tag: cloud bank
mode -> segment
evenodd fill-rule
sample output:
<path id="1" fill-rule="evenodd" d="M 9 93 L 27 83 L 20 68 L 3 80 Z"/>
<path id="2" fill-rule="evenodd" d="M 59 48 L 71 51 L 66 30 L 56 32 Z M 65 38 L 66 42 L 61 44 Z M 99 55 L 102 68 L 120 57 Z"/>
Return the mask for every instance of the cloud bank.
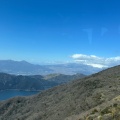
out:
<path id="1" fill-rule="evenodd" d="M 78 54 L 74 54 L 70 57 L 73 58 L 74 61 L 78 63 L 89 65 L 91 65 L 91 66 L 99 68 L 110 67 L 117 65 L 120 65 L 120 56 L 116 57 L 105 58 L 96 56 L 94 55 L 90 55 Z"/>

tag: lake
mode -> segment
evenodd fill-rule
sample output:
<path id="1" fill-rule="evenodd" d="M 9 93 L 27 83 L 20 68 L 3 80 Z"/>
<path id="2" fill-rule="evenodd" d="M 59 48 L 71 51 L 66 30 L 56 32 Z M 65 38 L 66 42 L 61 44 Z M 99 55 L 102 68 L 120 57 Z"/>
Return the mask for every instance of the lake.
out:
<path id="1" fill-rule="evenodd" d="M 19 90 L 21 91 L 17 90 L 3 90 L 5 91 L 0 91 L 0 100 L 6 100 L 13 97 L 20 96 L 28 96 L 33 95 L 39 93 L 39 91 L 25 91 Z"/>

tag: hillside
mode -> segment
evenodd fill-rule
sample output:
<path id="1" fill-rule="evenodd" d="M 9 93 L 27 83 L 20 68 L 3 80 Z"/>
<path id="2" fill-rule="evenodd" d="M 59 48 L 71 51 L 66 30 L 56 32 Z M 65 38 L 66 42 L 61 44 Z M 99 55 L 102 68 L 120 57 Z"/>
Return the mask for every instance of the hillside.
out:
<path id="1" fill-rule="evenodd" d="M 52 81 L 48 81 L 44 80 L 42 76 L 39 75 L 39 77 L 25 76 L 21 75 L 15 76 L 17 75 L 12 75 L 4 73 L 0 73 L 0 90 L 7 90 L 5 89 L 9 90 L 7 89 L 11 90 L 9 89 L 25 90 L 44 90 L 52 87 L 58 85 L 56 82 Z"/>
<path id="2" fill-rule="evenodd" d="M 79 79 L 83 77 L 85 77 L 85 75 L 81 74 L 71 75 L 55 74 L 51 74 L 46 76 L 36 75 L 30 76 L 16 75 L 12 75 L 4 73 L 0 73 L 0 90 L 12 89 L 23 90 L 43 90 L 56 86 L 61 84 L 66 83 L 75 79 Z"/>
<path id="3" fill-rule="evenodd" d="M 83 79 L 74 81 L 68 84 L 61 85 L 48 90 L 41 93 L 37 95 L 29 97 L 19 97 L 11 99 L 6 101 L 0 102 L 0 119 L 3 120 L 13 120 L 11 119 L 18 120 L 119 120 L 120 116 L 120 106 L 119 102 L 120 88 L 120 66 L 116 66 L 116 67 L 111 68 L 84 78 Z M 95 119 L 91 118 L 91 116 L 95 118 Z"/>
<path id="4" fill-rule="evenodd" d="M 82 113 L 79 115 L 74 115 L 67 118 L 64 120 L 120 120 L 120 95 L 116 97 L 109 101 L 102 103 L 104 104 L 98 105 L 98 106 L 91 109 L 87 111 Z"/>
<path id="5" fill-rule="evenodd" d="M 53 81 L 59 84 L 67 83 L 68 82 L 78 79 L 85 77 L 87 75 L 81 74 L 68 75 L 60 74 L 51 74 L 44 76 L 44 80 L 51 81 Z"/>

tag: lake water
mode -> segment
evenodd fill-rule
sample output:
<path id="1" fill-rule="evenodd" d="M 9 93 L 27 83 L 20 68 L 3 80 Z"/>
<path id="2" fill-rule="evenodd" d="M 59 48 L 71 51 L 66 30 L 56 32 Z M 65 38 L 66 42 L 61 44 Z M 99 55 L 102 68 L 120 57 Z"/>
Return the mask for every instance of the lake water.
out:
<path id="1" fill-rule="evenodd" d="M 38 91 L 25 91 L 11 90 L 6 90 L 4 91 L 0 91 L 0 100 L 4 100 L 17 96 L 28 96 L 33 95 L 39 93 Z"/>

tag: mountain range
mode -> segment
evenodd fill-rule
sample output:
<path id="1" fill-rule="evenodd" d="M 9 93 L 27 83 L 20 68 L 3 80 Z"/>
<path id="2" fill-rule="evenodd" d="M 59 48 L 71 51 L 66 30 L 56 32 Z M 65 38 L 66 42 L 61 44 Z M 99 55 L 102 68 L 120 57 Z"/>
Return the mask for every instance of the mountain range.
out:
<path id="1" fill-rule="evenodd" d="M 52 87 L 62 84 L 69 82 L 75 79 L 79 79 L 85 77 L 85 75 L 81 74 L 70 75 L 56 74 L 50 74 L 45 76 L 37 75 L 26 76 L 20 75 L 12 75 L 4 73 L 0 73 L 0 90 L 9 90 L 13 89 L 18 90 L 22 90 L 37 91 L 45 90 Z"/>
<path id="2" fill-rule="evenodd" d="M 58 64 L 52 65 L 40 65 L 32 64 L 28 62 L 24 61 L 20 61 L 6 60 L 0 60 L 0 72 L 8 73 L 8 74 L 25 75 L 45 75 L 57 73 L 61 74 L 72 75 L 78 73 L 80 73 L 88 75 L 98 72 L 102 70 L 103 70 L 103 68 L 99 68 L 93 67 L 89 65 L 87 65 L 75 63 Z"/>
<path id="3" fill-rule="evenodd" d="M 18 97 L 14 98 L 4 101 L 0 102 L 0 119 L 3 120 L 120 120 L 120 66 L 116 66 L 91 75 L 81 79 L 75 80 L 69 83 L 58 86 L 42 92 L 36 95 L 29 97 Z"/>

